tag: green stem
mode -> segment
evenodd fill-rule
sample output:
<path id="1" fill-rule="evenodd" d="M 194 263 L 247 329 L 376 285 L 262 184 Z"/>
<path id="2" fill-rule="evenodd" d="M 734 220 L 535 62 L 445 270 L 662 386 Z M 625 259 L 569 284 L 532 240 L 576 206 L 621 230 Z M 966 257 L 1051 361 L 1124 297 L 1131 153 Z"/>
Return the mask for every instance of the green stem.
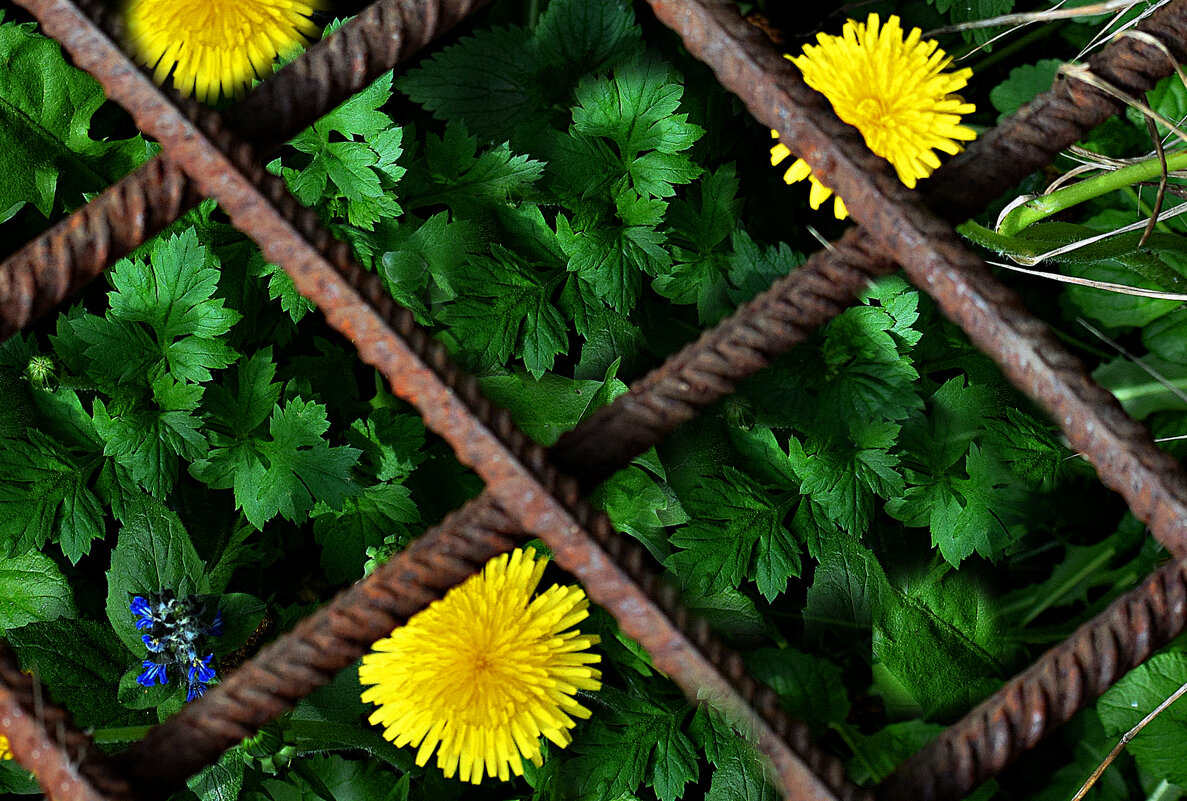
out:
<path id="1" fill-rule="evenodd" d="M 1076 183 L 1043 196 L 1035 198 L 1011 210 L 1003 219 L 998 227 L 998 233 L 1011 237 L 1028 226 L 1071 207 L 1110 192 L 1144 181 L 1152 180 L 1161 176 L 1161 164 L 1156 157 L 1132 165 L 1110 171 Z M 1187 150 L 1181 150 L 1166 154 L 1168 172 L 1187 168 Z"/>
<path id="2" fill-rule="evenodd" d="M 135 742 L 143 739 L 152 727 L 145 725 L 143 726 L 134 726 L 102 729 L 96 730 L 92 733 L 92 739 L 96 744 L 121 743 Z"/>

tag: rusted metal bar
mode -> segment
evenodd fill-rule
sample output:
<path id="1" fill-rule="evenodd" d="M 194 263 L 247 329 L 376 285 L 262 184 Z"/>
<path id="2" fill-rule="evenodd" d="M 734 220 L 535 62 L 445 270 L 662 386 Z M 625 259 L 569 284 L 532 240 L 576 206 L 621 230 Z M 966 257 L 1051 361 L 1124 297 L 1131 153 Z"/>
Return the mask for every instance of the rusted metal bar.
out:
<path id="1" fill-rule="evenodd" d="M 394 393 L 418 407 L 427 426 L 449 442 L 462 462 L 471 466 L 486 481 L 489 492 L 525 529 L 548 542 L 560 564 L 583 580 L 590 597 L 616 616 L 623 629 L 648 649 L 655 663 L 691 696 L 711 699 L 730 717 L 758 734 L 760 748 L 771 758 L 774 772 L 788 797 L 820 799 L 857 798 L 863 794 L 846 782 L 839 762 L 812 749 L 803 724 L 793 724 L 779 711 L 774 694 L 747 677 L 739 657 L 723 649 L 702 625 L 693 638 L 680 630 L 685 621 L 655 600 L 632 576 L 631 554 L 642 552 L 616 537 L 607 519 L 579 500 L 576 483 L 548 465 L 544 452 L 517 430 L 506 412 L 496 408 L 481 395 L 476 381 L 452 365 L 443 346 L 415 325 L 410 312 L 395 305 L 377 277 L 352 262 L 347 246 L 326 234 L 313 211 L 300 206 L 286 191 L 283 181 L 263 171 L 252 148 L 225 129 L 217 115 L 188 101 L 180 101 L 185 113 L 166 100 L 82 11 L 64 0 L 20 0 L 49 33 L 129 111 L 140 128 L 160 140 L 169 158 L 179 165 L 203 192 L 217 198 L 236 226 L 256 240 L 266 258 L 284 266 L 300 292 L 317 304 L 332 327 L 355 341 L 362 359 L 386 376 Z"/>
<path id="2" fill-rule="evenodd" d="M 856 228 L 823 251 L 689 345 L 560 440 L 549 452 L 555 464 L 581 479 L 583 487 L 592 488 L 709 405 L 732 393 L 738 382 L 754 374 L 848 306 L 866 283 L 899 267 L 865 228 Z M 975 142 L 919 186 L 925 202 L 937 215 L 954 224 L 974 215 L 1030 173 L 1049 164 L 1061 150 L 1073 144 L 1124 107 L 1119 101 L 1085 84 L 1063 80 Z M 1131 95 L 1142 95 L 1175 68 L 1158 47 L 1128 36 L 1114 42 L 1088 61 L 1093 74 Z M 1137 26 L 1182 59 L 1187 38 L 1187 2 L 1179 0 L 1163 7 Z"/>
<path id="3" fill-rule="evenodd" d="M 878 797 L 887 801 L 937 801 L 964 797 L 976 786 L 992 776 L 1097 697 L 1128 672 L 1187 628 L 1187 560 L 1177 560 L 1161 567 L 1136 588 L 1114 601 L 1106 610 L 1055 647 L 897 769 L 878 787 Z"/>
<path id="4" fill-rule="evenodd" d="M 1028 313 L 1014 293 L 992 278 L 983 262 L 964 247 L 952 229 L 929 211 L 918 194 L 904 188 L 891 166 L 870 152 L 856 130 L 840 121 L 822 95 L 805 86 L 797 70 L 775 50 L 762 32 L 745 22 L 729 0 L 648 0 L 659 19 L 677 31 L 692 54 L 710 65 L 721 84 L 741 98 L 753 116 L 779 132 L 781 140 L 810 164 L 817 177 L 844 198 L 851 215 L 902 265 L 913 282 L 931 294 L 943 312 L 962 327 L 977 346 L 999 364 L 1008 378 L 1050 413 L 1074 447 L 1094 464 L 1103 483 L 1122 494 L 1136 516 L 1148 524 L 1155 537 L 1177 556 L 1187 556 L 1187 477 L 1177 462 L 1158 449 L 1144 428 L 1127 416 L 1113 396 L 1093 381 L 1083 366 L 1044 325 Z"/>
<path id="5" fill-rule="evenodd" d="M 226 112 L 231 126 L 266 155 L 390 69 L 408 58 L 490 0 L 379 0 L 328 37 L 320 41 Z M 81 289 L 113 263 L 168 226 L 203 199 L 191 181 L 163 157 L 158 155 L 0 264 L 0 341 L 7 338 Z M 118 42 L 121 17 L 97 7 L 98 23 Z"/>
<path id="6" fill-rule="evenodd" d="M 8 644 L 0 639 L 0 730 L 7 738 L 15 759 L 36 776 L 47 796 L 55 801 L 131 801 L 135 799 L 130 784 L 114 770 L 104 754 L 96 749 L 90 738 L 74 727 L 67 713 L 51 704 L 41 696 L 41 690 L 33 675 L 22 672 L 15 654 Z"/>

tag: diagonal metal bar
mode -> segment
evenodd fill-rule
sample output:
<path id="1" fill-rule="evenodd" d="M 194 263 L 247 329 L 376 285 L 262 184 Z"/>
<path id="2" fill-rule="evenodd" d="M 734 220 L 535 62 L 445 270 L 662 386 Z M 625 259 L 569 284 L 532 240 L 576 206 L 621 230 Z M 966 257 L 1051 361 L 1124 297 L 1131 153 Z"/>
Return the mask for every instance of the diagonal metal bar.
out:
<path id="1" fill-rule="evenodd" d="M 55 801 L 132 801 L 136 798 L 129 783 L 116 771 L 103 754 L 95 749 L 90 737 L 75 728 L 64 711 L 43 701 L 40 687 L 33 675 L 22 672 L 15 654 L 7 643 L 0 641 L 0 731 L 6 736 L 16 760 L 35 774 L 47 796 Z"/>
<path id="2" fill-rule="evenodd" d="M 1126 415 L 1114 397 L 1092 380 L 1084 367 L 1045 326 L 1026 311 L 1016 294 L 994 279 L 982 261 L 963 246 L 954 231 L 927 209 L 918 193 L 905 189 L 888 163 L 870 152 L 856 130 L 840 121 L 822 96 L 805 85 L 799 74 L 758 29 L 746 23 L 729 0 L 648 0 L 660 20 L 677 31 L 692 54 L 708 63 L 723 86 L 738 95 L 755 118 L 779 132 L 781 141 L 810 163 L 817 177 L 844 198 L 849 211 L 903 268 L 911 280 L 934 298 L 944 314 L 963 328 L 977 347 L 996 361 L 1013 384 L 1035 399 L 1058 423 L 1073 446 L 1094 464 L 1103 483 L 1122 494 L 1134 513 L 1173 554 L 1187 557 L 1187 477 L 1180 466 L 1157 447 L 1145 429 Z"/>
<path id="3" fill-rule="evenodd" d="M 386 376 L 394 393 L 418 407 L 427 425 L 450 443 L 460 460 L 483 477 L 492 496 L 528 531 L 547 541 L 560 564 L 583 580 L 589 596 L 615 615 L 623 629 L 647 648 L 658 667 L 668 673 L 691 697 L 711 699 L 727 716 L 755 732 L 787 796 L 821 799 L 856 798 L 863 794 L 845 782 L 839 762 L 811 749 L 804 726 L 792 724 L 778 709 L 773 696 L 746 675 L 740 660 L 706 635 L 697 643 L 681 630 L 682 620 L 667 611 L 635 582 L 622 562 L 625 549 L 605 518 L 580 501 L 574 481 L 555 472 L 541 449 L 517 431 L 506 412 L 495 408 L 479 392 L 476 381 L 452 366 L 443 347 L 416 326 L 410 313 L 396 306 L 376 278 L 351 261 L 347 247 L 331 238 L 321 227 L 314 212 L 295 203 L 281 180 L 263 171 L 251 147 L 225 129 L 217 115 L 187 101 L 184 116 L 126 58 L 84 12 L 65 0 L 21 0 L 47 31 L 131 113 L 138 126 L 161 141 L 169 158 L 179 165 L 203 193 L 216 197 L 235 225 L 255 239 L 266 257 L 284 266 L 300 292 L 316 302 L 332 326 L 356 342 L 361 358 Z M 807 753 L 807 761 L 788 741 L 789 737 Z"/>
<path id="4" fill-rule="evenodd" d="M 266 154 L 280 145 L 484 5 L 490 0 L 378 0 L 329 36 L 321 40 L 227 111 L 228 125 Z M 0 340 L 7 338 L 81 289 L 113 263 L 168 226 L 203 199 L 184 173 L 162 156 L 156 156 L 0 264 Z M 103 11 L 102 25 L 118 42 L 120 18 Z"/>

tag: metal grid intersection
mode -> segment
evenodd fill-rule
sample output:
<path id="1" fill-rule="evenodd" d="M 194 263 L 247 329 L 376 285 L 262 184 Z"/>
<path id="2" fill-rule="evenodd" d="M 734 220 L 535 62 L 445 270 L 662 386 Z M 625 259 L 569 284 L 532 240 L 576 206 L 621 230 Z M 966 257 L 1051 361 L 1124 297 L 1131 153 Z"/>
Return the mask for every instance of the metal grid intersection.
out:
<path id="1" fill-rule="evenodd" d="M 0 265 L 0 336 L 8 336 L 52 308 L 206 196 L 216 197 L 233 222 L 291 275 L 297 287 L 386 379 L 487 483 L 483 493 L 303 622 L 128 750 L 109 759 L 69 724 L 67 712 L 44 705 L 8 647 L 0 643 L 0 725 L 19 760 L 37 774 L 49 796 L 62 799 L 137 799 L 164 794 L 334 676 L 402 622 L 527 535 L 538 536 L 690 698 L 707 698 L 758 735 L 784 797 L 799 799 L 955 799 L 993 775 L 1187 626 L 1187 481 L 1182 470 L 1018 301 L 959 240 L 949 224 L 966 219 L 1120 109 L 1120 102 L 1087 84 L 1066 80 L 975 143 L 912 193 L 831 109 L 728 0 L 647 0 L 654 10 L 748 107 L 843 197 L 859 226 L 716 326 L 546 450 L 531 442 L 452 364 L 445 352 L 320 225 L 261 164 L 267 153 L 476 9 L 487 0 L 379 0 L 222 116 L 157 87 L 118 50 L 119 22 L 93 0 L 19 0 L 165 151 Z M 898 265 L 1051 417 L 1175 557 L 946 731 L 871 792 L 847 782 L 840 761 L 815 749 L 804 725 L 785 716 L 774 693 L 755 681 L 699 620 L 690 619 L 643 550 L 623 537 L 580 496 L 851 304 L 870 278 L 894 272 Z M 1187 57 L 1187 0 L 1173 0 L 1139 26 L 1149 37 L 1122 38 L 1089 61 L 1093 75 L 1132 96 L 1146 91 Z"/>

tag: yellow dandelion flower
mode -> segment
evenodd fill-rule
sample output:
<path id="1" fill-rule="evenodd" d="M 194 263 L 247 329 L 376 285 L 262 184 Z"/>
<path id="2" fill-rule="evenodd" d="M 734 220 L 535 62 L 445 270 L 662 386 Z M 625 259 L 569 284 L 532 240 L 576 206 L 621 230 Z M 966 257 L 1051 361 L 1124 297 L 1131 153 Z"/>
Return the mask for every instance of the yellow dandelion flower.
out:
<path id="1" fill-rule="evenodd" d="M 10 760 L 14 758 L 10 748 L 9 742 L 6 736 L 0 734 L 0 760 Z"/>
<path id="2" fill-rule="evenodd" d="M 806 45 L 800 57 L 785 56 L 801 70 L 806 84 L 828 98 L 838 116 L 861 132 L 870 150 L 893 164 L 902 183 L 911 188 L 941 165 L 935 150 L 954 155 L 963 148 L 958 142 L 975 139 L 975 131 L 959 124 L 962 116 L 976 109 L 953 93 L 965 87 L 972 74 L 970 68 L 944 73 L 951 60 L 934 40 L 921 41 L 921 30 L 914 29 L 904 37 L 899 18 L 893 15 L 881 26 L 878 14 L 870 14 L 865 24 L 849 19 L 840 36 L 817 35 L 818 45 Z M 811 183 L 809 205 L 816 210 L 833 192 L 818 181 L 807 163 L 798 158 L 783 176 L 788 185 L 807 178 Z M 771 148 L 771 165 L 779 164 L 791 154 L 783 143 Z M 842 198 L 836 196 L 833 211 L 839 220 L 849 216 Z"/>
<path id="3" fill-rule="evenodd" d="M 519 549 L 491 560 L 479 575 L 469 578 L 373 646 L 359 670 L 363 701 L 379 705 L 369 722 L 385 726 L 384 736 L 398 746 L 419 745 L 415 764 L 423 766 L 438 745 L 437 764 L 448 778 L 460 769 L 459 779 L 479 784 L 485 774 L 507 781 L 511 773 L 523 775 L 521 756 L 542 765 L 540 735 L 563 748 L 570 743 L 574 717 L 587 718 L 591 713 L 572 697 L 579 690 L 600 690 L 601 671 L 589 666 L 600 661 L 600 656 L 586 651 L 600 640 L 596 635 L 584 635 L 570 628 L 588 616 L 588 601 L 580 588 L 555 585 L 532 599 L 548 560 L 535 558 L 533 549 Z"/>
<path id="4" fill-rule="evenodd" d="M 200 101 L 212 102 L 218 98 L 220 90 L 229 97 L 239 94 L 255 77 L 264 78 L 270 74 L 277 56 L 290 54 L 304 45 L 306 37 L 312 37 L 319 29 L 309 18 L 320 0 L 127 0 L 125 11 L 129 47 L 138 61 L 155 69 L 154 78 L 158 84 L 163 83 L 174 66 L 174 87 L 185 96 L 194 93 Z"/>

